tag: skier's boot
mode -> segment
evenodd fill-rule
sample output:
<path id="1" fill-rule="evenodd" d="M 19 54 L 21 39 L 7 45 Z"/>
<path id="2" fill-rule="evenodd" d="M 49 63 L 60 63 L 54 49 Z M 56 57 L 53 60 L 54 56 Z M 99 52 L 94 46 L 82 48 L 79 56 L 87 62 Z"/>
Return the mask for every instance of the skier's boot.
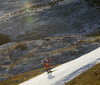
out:
<path id="1" fill-rule="evenodd" d="M 49 70 L 49 74 L 50 73 L 53 71 Z"/>
<path id="2" fill-rule="evenodd" d="M 49 70 L 47 70 L 48 75 L 49 74 Z"/>

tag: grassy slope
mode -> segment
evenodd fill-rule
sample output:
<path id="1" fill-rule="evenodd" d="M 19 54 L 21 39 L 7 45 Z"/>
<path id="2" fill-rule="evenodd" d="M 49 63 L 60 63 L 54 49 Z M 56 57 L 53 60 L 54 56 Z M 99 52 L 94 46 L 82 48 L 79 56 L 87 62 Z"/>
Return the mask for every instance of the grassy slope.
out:
<path id="1" fill-rule="evenodd" d="M 17 84 L 32 78 L 44 72 L 45 72 L 45 68 L 43 68 L 41 69 L 35 70 L 27 72 L 17 75 L 13 77 L 0 82 L 0 85 L 17 85 Z M 59 53 L 63 51 L 70 50 L 72 50 L 76 48 L 77 46 L 78 48 L 78 45 L 82 44 L 80 43 L 90 42 L 94 42 L 92 43 L 97 42 L 99 42 L 100 40 L 100 36 L 96 37 L 95 37 L 91 40 L 92 39 L 87 40 L 87 39 L 80 42 L 78 42 L 74 45 L 76 46 L 69 47 L 67 48 L 63 48 L 57 49 L 53 51 L 47 52 L 50 53 L 52 55 L 58 54 Z M 17 61 L 13 64 L 11 64 L 11 68 L 12 67 L 15 65 L 17 65 L 15 64 L 21 61 L 23 60 L 21 60 L 19 61 Z M 11 50 L 15 48 L 17 44 L 14 45 L 14 46 L 9 49 Z M 25 55 L 28 56 L 32 53 L 27 54 L 29 55 Z M 73 85 L 75 84 L 71 84 L 69 85 Z M 77 84 L 75 85 L 79 85 L 81 84 Z M 9 52 L 9 51 L 10 50 L 6 51 Z M 87 85 L 88 85 L 88 84 L 87 83 Z"/>
<path id="2" fill-rule="evenodd" d="M 100 63 L 98 64 L 97 64 L 83 73 L 77 77 L 65 84 L 66 85 L 100 85 Z"/>
<path id="3" fill-rule="evenodd" d="M 43 69 L 34 70 L 20 74 L 13 77 L 12 77 L 0 82 L 0 85 L 18 85 L 18 84 L 30 79 L 46 71 L 45 68 L 41 68 Z M 60 65 L 54 65 L 56 66 L 51 66 L 51 68 L 58 66 Z"/>
<path id="4" fill-rule="evenodd" d="M 80 75 L 69 82 L 64 85 L 100 85 L 100 63 L 98 64 L 97 64 L 91 68 Z M 24 73 L 18 75 L 5 80 L 1 82 L 0 81 L 0 85 L 17 85 L 22 82 L 30 79 L 44 72 L 45 70 L 45 68 L 40 69 L 36 70 L 35 70 Z M 56 66 L 51 66 L 54 67 Z"/>

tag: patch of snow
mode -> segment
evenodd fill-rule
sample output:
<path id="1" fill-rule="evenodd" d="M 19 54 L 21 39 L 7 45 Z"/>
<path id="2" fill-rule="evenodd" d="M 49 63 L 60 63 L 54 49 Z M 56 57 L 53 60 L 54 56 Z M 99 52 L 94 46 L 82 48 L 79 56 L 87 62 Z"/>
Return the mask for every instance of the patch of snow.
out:
<path id="1" fill-rule="evenodd" d="M 24 82 L 18 85 L 63 85 L 64 83 L 69 81 L 77 76 L 91 67 L 96 64 L 100 62 L 100 47 L 96 49 L 95 50 L 80 57 L 67 63 L 65 63 L 51 70 L 55 72 L 52 72 L 52 73 L 48 75 L 46 72 L 29 80 Z"/>

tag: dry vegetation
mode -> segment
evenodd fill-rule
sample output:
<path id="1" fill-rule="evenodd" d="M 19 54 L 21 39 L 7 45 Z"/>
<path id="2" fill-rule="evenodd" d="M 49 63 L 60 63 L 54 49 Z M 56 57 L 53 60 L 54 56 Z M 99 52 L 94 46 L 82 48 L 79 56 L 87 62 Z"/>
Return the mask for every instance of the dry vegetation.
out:
<path id="1" fill-rule="evenodd" d="M 12 45 L 5 48 L 0 49 L 2 57 L 1 55 L 2 62 L 1 60 L 0 65 L 0 70 L 2 74 L 0 77 L 6 79 L 6 80 L 0 82 L 0 85 L 17 85 L 17 84 L 29 79 L 43 72 L 45 72 L 45 68 L 42 68 L 44 67 L 40 65 L 43 58 L 50 55 L 51 61 L 56 61 L 51 63 L 52 65 L 52 66 L 64 63 L 74 59 L 84 54 L 84 51 L 89 52 L 91 49 L 92 48 L 88 49 L 90 46 L 91 47 L 93 46 L 94 48 L 92 50 L 97 47 L 95 47 L 95 46 L 99 46 L 100 40 L 100 36 L 92 37 L 84 37 L 73 35 L 72 35 L 70 36 L 49 37 L 44 39 L 38 40 L 34 40 L 26 42 L 26 41 L 24 42 L 16 43 Z M 8 69 L 9 72 L 4 77 L 3 73 L 6 73 L 1 69 Z M 9 63 L 8 61 L 12 62 L 13 60 L 13 63 Z M 34 63 L 35 61 L 36 65 L 35 67 Z M 5 60 L 6 57 L 8 60 Z M 89 47 L 87 48 L 87 46 L 89 46 Z M 15 76 L 16 77 L 14 77 L 11 76 Z M 74 51 L 77 50 L 79 51 Z M 12 78 L 11 78 L 9 77 L 13 77 Z M 61 60 L 62 58 L 62 62 Z M 59 46 L 60 45 L 62 46 Z M 9 55 L 10 54 L 12 55 Z M 9 59 L 8 58 L 9 56 Z M 40 68 L 42 69 L 39 69 Z M 39 70 L 36 70 L 37 69 Z M 13 73 L 14 72 L 16 73 Z M 25 72 L 27 73 L 24 73 Z M 31 75 L 33 76 L 30 76 Z"/>
<path id="2" fill-rule="evenodd" d="M 0 85 L 18 85 L 18 84 L 30 79 L 40 74 L 41 74 L 46 71 L 45 68 L 41 68 L 41 69 L 34 70 L 20 74 L 5 80 L 1 82 L 0 81 Z M 58 65 L 54 65 L 56 66 L 51 66 L 51 68 L 53 68 L 57 66 L 60 66 Z"/>
<path id="3" fill-rule="evenodd" d="M 0 45 L 2 45 L 6 43 L 11 42 L 11 41 L 8 35 L 7 35 L 0 33 Z"/>
<path id="4" fill-rule="evenodd" d="M 100 85 L 100 63 L 98 64 L 97 64 L 83 73 L 77 77 L 65 84 L 66 85 Z"/>

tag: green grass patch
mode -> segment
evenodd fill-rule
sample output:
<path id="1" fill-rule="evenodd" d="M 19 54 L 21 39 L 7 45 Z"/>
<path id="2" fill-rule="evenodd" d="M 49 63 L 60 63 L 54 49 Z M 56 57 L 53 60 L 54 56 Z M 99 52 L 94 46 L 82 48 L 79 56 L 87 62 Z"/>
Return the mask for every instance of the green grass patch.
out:
<path id="1" fill-rule="evenodd" d="M 94 66 L 83 73 L 77 77 L 73 79 L 64 85 L 100 85 L 100 63 L 95 65 Z"/>

